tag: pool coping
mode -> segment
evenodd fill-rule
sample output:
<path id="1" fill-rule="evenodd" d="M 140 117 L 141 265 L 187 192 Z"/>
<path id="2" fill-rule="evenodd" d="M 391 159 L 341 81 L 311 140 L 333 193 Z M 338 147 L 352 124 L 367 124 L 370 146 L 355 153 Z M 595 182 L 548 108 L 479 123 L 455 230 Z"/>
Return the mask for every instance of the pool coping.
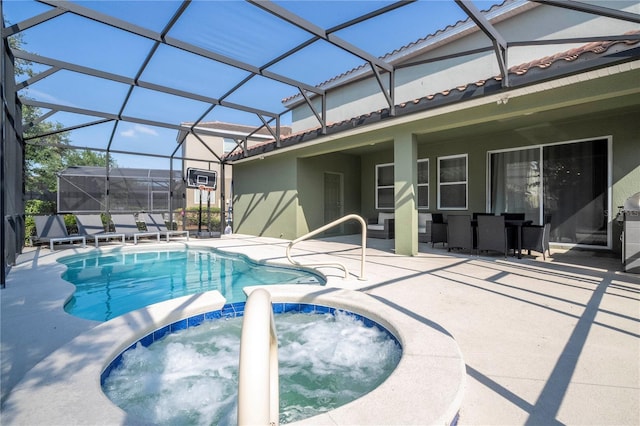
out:
<path id="1" fill-rule="evenodd" d="M 293 423 L 297 425 L 324 424 L 450 424 L 455 421 L 464 391 L 466 370 L 460 351 L 454 339 L 443 329 L 436 324 L 428 324 L 399 313 L 380 300 L 360 292 L 332 287 L 320 287 L 316 285 L 295 284 L 249 287 L 247 292 L 263 287 L 272 295 L 272 302 L 294 302 L 324 305 L 347 310 L 364 316 L 378 323 L 394 334 L 403 345 L 403 356 L 394 372 L 380 386 L 364 396 L 332 411 Z M 101 390 L 100 381 L 101 373 L 115 357 L 137 340 L 166 325 L 187 318 L 222 308 L 227 303 L 217 290 L 166 301 L 137 310 L 101 324 L 78 336 L 36 365 L 13 390 L 7 402 L 5 415 L 15 424 L 142 424 L 145 420 L 133 418 L 110 401 Z M 424 376 L 424 380 L 418 380 L 417 372 Z"/>

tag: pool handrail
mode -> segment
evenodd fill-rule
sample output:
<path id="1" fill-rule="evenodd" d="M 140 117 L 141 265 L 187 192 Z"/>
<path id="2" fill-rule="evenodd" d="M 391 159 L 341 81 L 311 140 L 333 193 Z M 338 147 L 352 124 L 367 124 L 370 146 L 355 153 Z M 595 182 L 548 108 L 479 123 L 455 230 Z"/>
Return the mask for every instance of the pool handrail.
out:
<path id="1" fill-rule="evenodd" d="M 348 278 L 348 268 L 342 263 L 337 262 L 327 263 L 309 263 L 304 265 L 292 259 L 290 253 L 291 248 L 297 243 L 312 237 L 322 232 L 335 226 L 350 220 L 357 220 L 362 225 L 362 229 L 361 233 L 362 237 L 361 248 L 361 264 L 359 280 L 366 280 L 365 275 L 366 249 L 366 243 L 367 223 L 361 216 L 354 214 L 349 214 L 333 221 L 290 242 L 286 249 L 286 254 L 287 258 L 292 264 L 300 266 L 332 266 L 341 268 L 344 272 L 344 278 Z"/>
<path id="2" fill-rule="evenodd" d="M 240 344 L 240 352 L 238 372 L 238 425 L 279 425 L 279 388 L 278 365 L 278 342 L 270 293 L 263 289 L 257 288 L 250 293 L 245 304 Z"/>

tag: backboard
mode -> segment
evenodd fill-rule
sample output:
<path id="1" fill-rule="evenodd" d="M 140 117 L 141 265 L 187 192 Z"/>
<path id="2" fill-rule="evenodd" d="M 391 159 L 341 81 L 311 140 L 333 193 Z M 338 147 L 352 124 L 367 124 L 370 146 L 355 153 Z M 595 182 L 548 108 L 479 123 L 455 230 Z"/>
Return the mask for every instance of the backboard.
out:
<path id="1" fill-rule="evenodd" d="M 217 185 L 217 172 L 215 171 L 197 169 L 193 168 L 187 168 L 187 186 L 193 188 L 200 188 L 202 187 L 215 190 Z"/>

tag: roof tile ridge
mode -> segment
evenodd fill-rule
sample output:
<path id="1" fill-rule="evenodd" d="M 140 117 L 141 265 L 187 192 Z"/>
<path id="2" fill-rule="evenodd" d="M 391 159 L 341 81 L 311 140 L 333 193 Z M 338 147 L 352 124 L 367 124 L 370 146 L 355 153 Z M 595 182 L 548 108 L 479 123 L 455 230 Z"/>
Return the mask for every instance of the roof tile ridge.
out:
<path id="1" fill-rule="evenodd" d="M 459 20 L 453 24 L 447 24 L 446 27 L 438 29 L 434 32 L 430 33 L 425 36 L 393 50 L 378 57 L 378 59 L 385 60 L 406 50 L 414 46 L 429 40 L 454 29 L 469 22 L 472 19 L 468 16 L 467 19 Z M 345 76 L 365 68 L 368 64 L 364 62 L 363 64 L 341 73 L 316 85 L 315 87 L 320 88 L 340 79 Z M 502 7 L 513 0 L 505 0 L 499 4 L 494 4 L 487 10 L 483 10 L 482 13 L 486 14 L 498 8 Z M 295 94 L 284 98 L 280 102 L 285 103 L 292 99 L 299 97 L 299 94 Z"/>

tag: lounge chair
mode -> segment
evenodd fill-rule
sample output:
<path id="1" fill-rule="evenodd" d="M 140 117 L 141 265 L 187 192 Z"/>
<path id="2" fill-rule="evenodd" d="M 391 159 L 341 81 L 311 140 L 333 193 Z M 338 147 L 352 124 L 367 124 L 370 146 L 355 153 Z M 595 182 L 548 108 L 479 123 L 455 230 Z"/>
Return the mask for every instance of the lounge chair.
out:
<path id="1" fill-rule="evenodd" d="M 185 236 L 188 241 L 189 239 L 189 230 L 169 230 L 167 227 L 163 217 L 161 214 L 145 214 L 145 220 L 146 226 L 148 231 L 158 231 L 160 235 L 165 236 L 168 243 L 172 236 Z"/>
<path id="2" fill-rule="evenodd" d="M 118 233 L 106 232 L 100 214 L 87 214 L 85 215 L 75 215 L 78 228 L 79 234 L 83 235 L 88 238 L 93 238 L 95 242 L 95 248 L 99 247 L 99 240 L 102 239 L 106 241 L 112 238 L 121 238 L 123 245 L 125 242 L 125 233 Z"/>
<path id="3" fill-rule="evenodd" d="M 137 224 L 134 214 L 113 214 L 111 218 L 114 225 L 115 232 L 124 234 L 126 239 L 133 238 L 135 244 L 137 244 L 139 238 L 148 237 L 154 237 L 154 235 L 159 243 L 160 239 L 160 231 L 140 231 Z"/>
<path id="4" fill-rule="evenodd" d="M 60 215 L 40 216 L 34 216 L 34 220 L 36 227 L 36 237 L 30 237 L 32 244 L 43 243 L 50 243 L 50 250 L 54 250 L 54 243 L 60 243 L 78 241 L 82 241 L 82 248 L 86 247 L 86 238 L 82 235 L 69 235 L 63 219 Z"/>

